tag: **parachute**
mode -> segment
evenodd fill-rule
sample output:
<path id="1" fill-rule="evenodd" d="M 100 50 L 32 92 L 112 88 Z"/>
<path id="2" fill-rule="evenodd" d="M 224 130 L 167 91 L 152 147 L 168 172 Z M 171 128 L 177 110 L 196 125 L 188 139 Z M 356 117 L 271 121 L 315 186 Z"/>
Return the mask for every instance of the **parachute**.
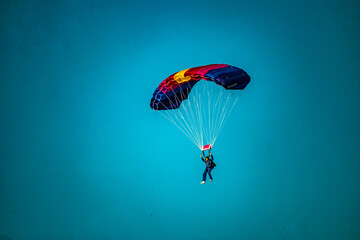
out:
<path id="1" fill-rule="evenodd" d="M 225 64 L 213 64 L 186 69 L 171 75 L 163 81 L 159 85 L 154 92 L 150 103 L 150 107 L 157 111 L 174 124 L 199 148 L 203 149 L 205 143 L 208 145 L 213 146 L 227 119 L 239 98 L 239 91 L 245 88 L 250 81 L 250 76 L 243 70 L 239 68 Z"/>

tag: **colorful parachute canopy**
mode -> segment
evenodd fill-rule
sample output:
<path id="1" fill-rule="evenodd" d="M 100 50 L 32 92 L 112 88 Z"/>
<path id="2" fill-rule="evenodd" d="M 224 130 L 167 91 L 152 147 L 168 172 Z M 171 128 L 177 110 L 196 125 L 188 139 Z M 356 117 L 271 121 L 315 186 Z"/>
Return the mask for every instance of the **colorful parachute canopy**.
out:
<path id="1" fill-rule="evenodd" d="M 225 64 L 213 64 L 186 69 L 173 74 L 160 83 L 153 94 L 150 105 L 153 110 L 167 110 L 179 108 L 183 100 L 187 99 L 191 90 L 196 83 L 202 79 L 208 81 L 212 81 L 228 90 L 240 90 L 246 87 L 250 80 L 250 76 L 243 70 L 239 68 Z"/>

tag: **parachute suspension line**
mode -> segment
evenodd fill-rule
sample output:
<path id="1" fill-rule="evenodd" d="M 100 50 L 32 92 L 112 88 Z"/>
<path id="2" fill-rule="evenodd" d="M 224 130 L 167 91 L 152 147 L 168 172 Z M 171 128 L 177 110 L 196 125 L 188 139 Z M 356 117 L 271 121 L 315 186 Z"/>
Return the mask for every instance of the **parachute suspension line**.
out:
<path id="1" fill-rule="evenodd" d="M 204 133 L 206 143 L 204 144 L 209 144 L 211 141 L 211 123 L 213 119 L 211 115 L 211 108 L 213 107 L 211 103 L 212 95 L 213 95 L 211 91 L 212 90 L 211 86 L 213 83 L 208 82 L 204 82 L 203 87 L 203 89 L 204 95 L 208 95 L 203 97 L 204 101 L 208 100 L 207 101 L 207 105 L 205 102 L 203 105 L 204 109 L 203 113 L 204 117 L 204 124 L 205 128 Z"/>
<path id="2" fill-rule="evenodd" d="M 195 115 L 197 118 L 196 117 L 196 122 L 197 124 L 196 129 L 198 133 L 198 141 L 200 146 L 202 147 L 203 143 L 203 139 L 202 132 L 203 134 L 202 128 L 201 113 L 200 109 L 201 103 L 201 97 L 198 88 L 200 87 L 196 86 L 194 89 L 194 93 L 192 94 L 193 98 L 193 103 Z"/>
<path id="3" fill-rule="evenodd" d="M 218 108 L 219 110 L 222 105 L 221 104 L 222 95 L 223 93 L 221 88 L 217 89 L 217 93 L 218 91 L 217 98 L 215 102 L 214 102 L 212 98 L 211 98 L 209 103 L 210 107 L 211 114 L 209 119 L 210 128 L 209 129 L 209 140 L 208 144 L 211 143 L 214 138 L 215 134 L 216 122 L 216 120 L 218 116 Z M 210 86 L 212 87 L 211 89 L 209 85 L 209 93 L 211 93 L 211 95 L 215 95 L 214 88 L 214 86 Z M 212 112 L 211 110 L 212 108 Z"/>
<path id="4" fill-rule="evenodd" d="M 206 94 L 205 89 L 206 85 L 205 83 L 200 86 L 200 87 L 203 94 L 203 97 L 201 98 L 201 102 L 199 106 L 199 109 L 201 113 L 202 132 L 202 145 L 206 145 L 204 143 L 204 141 L 207 141 L 207 126 L 206 122 L 208 119 L 207 115 L 206 114 Z"/>
<path id="5" fill-rule="evenodd" d="M 226 98 L 227 99 L 220 99 L 225 101 L 225 103 L 221 102 L 220 106 L 222 106 L 223 107 L 219 107 L 217 116 L 216 117 L 215 128 L 213 134 L 213 140 L 212 144 L 214 144 L 214 139 L 216 139 L 219 133 L 219 126 L 222 118 L 225 113 L 226 110 L 228 105 L 229 97 L 228 95 Z"/>
<path id="6" fill-rule="evenodd" d="M 220 109 L 225 106 L 222 104 L 223 98 L 223 93 L 222 89 L 221 89 L 218 95 L 218 97 L 217 101 L 215 105 L 215 109 L 214 114 L 215 114 L 213 118 L 213 122 L 211 132 L 211 137 L 213 140 L 216 136 L 217 124 L 219 117 L 220 113 Z"/>
<path id="7" fill-rule="evenodd" d="M 200 127 L 201 137 L 201 145 L 204 145 L 204 139 L 203 141 L 204 137 L 203 134 L 204 132 L 203 127 L 204 129 L 203 124 L 203 112 L 201 106 L 202 108 L 203 102 L 203 97 L 202 99 L 199 92 L 201 91 L 197 90 L 197 94 L 199 102 L 198 106 L 199 118 Z"/>
<path id="8" fill-rule="evenodd" d="M 196 145 L 200 146 L 199 148 L 203 147 L 202 146 L 201 143 L 202 145 L 200 138 L 201 140 L 201 128 L 199 125 L 199 120 L 197 119 L 196 118 L 194 114 L 195 113 L 193 109 L 192 110 L 193 102 L 192 105 L 190 100 L 186 100 L 188 101 L 185 101 L 187 106 L 190 114 L 188 114 L 189 118 L 190 120 L 191 118 L 192 127 L 195 135 L 194 136 L 197 140 L 198 144 Z M 198 104 L 198 99 L 202 99 L 200 98 L 194 98 L 194 95 L 195 97 L 198 95 L 195 87 L 195 94 L 193 92 L 192 95 L 195 100 L 195 106 L 193 107 L 196 107 L 197 102 Z M 189 94 L 188 95 L 189 97 Z"/>
<path id="9" fill-rule="evenodd" d="M 219 129 L 220 124 L 224 116 L 225 115 L 228 108 L 228 105 L 230 97 L 229 95 L 225 97 L 227 98 L 225 100 L 224 98 L 225 104 L 222 108 L 222 110 L 219 116 L 217 124 L 216 123 L 217 129 L 216 128 L 217 132 Z M 218 135 L 218 132 L 217 133 L 216 131 L 216 135 Z"/>
<path id="10" fill-rule="evenodd" d="M 210 105 L 212 97 L 212 93 L 210 98 L 210 89 L 207 83 L 206 93 L 207 91 L 208 99 L 208 126 L 207 137 L 206 141 L 208 144 L 211 140 L 211 134 L 210 136 L 211 128 L 211 107 Z"/>
<path id="11" fill-rule="evenodd" d="M 201 81 L 193 90 L 192 94 L 188 102 L 193 102 L 190 106 L 194 106 L 193 110 L 197 117 L 196 123 L 198 123 L 196 127 L 197 132 L 199 132 L 198 136 L 200 136 L 198 140 L 200 145 L 203 146 L 206 140 L 205 144 L 212 142 L 213 136 L 212 132 L 214 131 L 213 127 L 214 123 L 214 116 L 211 115 L 213 106 L 212 99 L 213 92 L 210 91 L 214 89 L 210 87 L 214 84 L 206 81 Z M 220 109 L 221 104 L 218 104 Z M 221 100 L 220 96 L 218 100 Z"/>
<path id="12" fill-rule="evenodd" d="M 184 127 L 180 127 L 178 123 L 172 118 L 175 117 L 178 121 L 181 125 L 182 125 L 176 114 L 171 114 L 168 112 L 172 112 L 162 103 L 161 104 L 168 110 L 164 112 L 168 114 L 168 117 L 160 111 L 157 111 L 171 122 L 175 124 L 175 126 L 176 126 L 196 145 L 197 144 L 193 137 L 188 133 Z"/>
<path id="13" fill-rule="evenodd" d="M 234 97 L 231 95 L 229 95 L 229 99 L 231 100 L 226 103 L 229 106 L 223 107 L 227 109 L 226 110 L 223 115 L 220 123 L 218 129 L 218 131 L 211 144 L 214 145 L 214 144 L 216 140 L 223 128 L 233 109 L 239 99 L 239 97 L 237 94 L 236 97 Z"/>
<path id="14" fill-rule="evenodd" d="M 238 95 L 235 100 L 231 106 L 228 112 L 224 117 L 224 118 L 221 123 L 219 129 L 219 133 L 221 132 L 223 127 L 224 127 L 225 123 L 230 115 L 239 98 Z M 214 143 L 216 139 L 215 137 L 214 141 Z"/>
<path id="15" fill-rule="evenodd" d="M 196 132 L 194 132 L 195 128 L 194 129 L 194 124 L 191 118 L 187 107 L 186 104 L 184 104 L 183 107 L 178 109 L 180 110 L 178 111 L 184 110 L 185 116 L 186 116 L 185 118 L 183 113 L 182 116 L 183 116 L 182 118 L 186 123 L 189 128 L 189 129 L 191 132 L 191 133 L 195 140 L 196 138 Z M 181 96 L 184 100 L 186 95 L 185 95 L 181 85 L 179 85 L 179 86 L 181 90 Z M 189 93 L 189 91 L 187 91 L 187 96 Z M 185 101 L 183 101 L 183 103 L 187 102 Z M 178 101 L 180 100 L 176 97 L 178 100 Z M 187 105 L 189 106 L 188 103 Z"/>
<path id="16" fill-rule="evenodd" d="M 215 142 L 231 112 L 239 98 L 239 96 L 233 92 L 229 91 L 224 88 L 215 88 L 219 87 L 209 82 L 204 81 L 203 92 L 204 94 L 203 98 L 203 102 L 200 107 L 203 117 L 202 121 L 204 129 L 202 131 L 205 138 L 206 144 L 214 145 Z M 216 95 L 214 93 L 216 89 Z"/>
<path id="17" fill-rule="evenodd" d="M 228 115 L 232 109 L 232 108 L 236 102 L 234 102 L 232 106 L 231 105 L 230 101 L 229 101 L 226 103 L 232 107 L 230 109 L 229 111 L 229 107 L 227 107 L 225 112 L 222 117 L 221 121 L 219 125 L 219 129 L 221 129 L 221 127 L 223 124 L 224 120 Z"/>
<path id="18" fill-rule="evenodd" d="M 198 145 L 197 141 L 195 140 L 192 132 L 190 127 L 188 126 L 186 121 L 182 121 L 178 118 L 180 118 L 184 119 L 181 112 L 180 113 L 180 109 L 168 109 L 162 102 L 163 106 L 168 110 L 165 111 L 172 120 L 168 119 L 172 122 L 196 145 Z M 165 95 L 169 100 L 172 104 L 174 104 L 167 95 L 165 92 Z M 159 111 L 164 117 L 165 115 L 163 114 Z M 182 123 L 185 122 L 186 126 Z"/>
<path id="19" fill-rule="evenodd" d="M 193 106 L 194 120 L 196 123 L 196 129 L 198 133 L 198 141 L 200 146 L 202 147 L 202 139 L 201 141 L 202 135 L 201 128 L 200 124 L 201 124 L 199 120 L 199 116 L 198 105 L 201 103 L 199 102 L 201 98 L 199 93 L 198 92 L 198 86 L 196 86 L 192 95 L 192 99 L 193 103 L 190 105 Z"/>
<path id="20" fill-rule="evenodd" d="M 183 103 L 172 89 L 176 101 L 182 102 L 182 105 L 179 109 L 171 109 L 168 111 L 164 111 L 168 114 L 167 118 L 163 113 L 162 115 L 172 122 L 196 145 L 201 149 L 203 145 L 203 130 L 202 107 L 201 109 L 202 104 L 202 100 L 200 92 L 196 87 L 194 93 L 192 95 L 195 102 L 190 104 L 190 101 L 183 101 Z M 181 86 L 179 85 L 181 92 L 181 100 L 185 98 L 184 92 Z M 174 104 L 166 94 L 165 95 L 169 100 L 173 104 Z M 194 105 L 194 109 L 190 108 Z M 189 90 L 187 93 L 189 96 Z M 195 112 L 196 118 L 194 115 Z"/>
<path id="21" fill-rule="evenodd" d="M 199 141 L 202 147 L 204 144 L 204 134 L 203 113 L 202 108 L 203 104 L 203 100 L 202 93 L 203 93 L 201 88 L 204 83 L 203 84 L 203 81 L 196 87 L 194 96 L 196 99 L 196 113 L 198 117 L 198 123 L 199 129 L 198 127 L 199 134 L 200 136 Z"/>
<path id="22" fill-rule="evenodd" d="M 204 136 L 205 138 L 204 134 L 205 130 L 206 130 L 204 125 L 204 121 L 206 118 L 207 117 L 202 115 L 204 114 L 203 108 L 205 104 L 203 103 L 205 98 L 200 97 L 200 93 L 198 96 L 200 101 L 199 108 L 199 112 L 202 114 L 199 114 L 200 118 L 201 128 L 201 145 L 205 146 L 204 145 Z"/>
<path id="23" fill-rule="evenodd" d="M 186 118 L 182 117 L 182 118 L 186 123 L 187 125 L 190 129 L 193 137 L 197 143 L 197 144 L 195 145 L 200 146 L 199 148 L 201 148 L 201 144 L 199 141 L 199 132 L 195 130 L 198 130 L 198 128 L 194 127 L 194 125 L 190 127 L 188 124 L 188 122 Z M 187 118 L 188 117 L 190 116 L 188 112 L 188 110 L 185 105 L 185 108 L 180 107 L 179 109 L 181 113 L 182 108 L 183 109 L 186 111 Z M 181 91 L 184 96 L 183 91 L 183 90 L 181 86 L 180 87 Z M 189 124 L 194 123 L 192 120 L 189 123 Z M 189 104 L 188 106 L 190 106 Z"/>
<path id="24" fill-rule="evenodd" d="M 166 111 L 157 111 L 171 122 L 184 133 L 186 137 L 190 139 L 200 150 L 204 144 L 210 144 L 213 146 L 228 118 L 239 98 L 239 96 L 230 90 L 228 90 L 209 81 L 198 81 L 192 89 L 190 85 L 186 90 L 179 84 L 179 88 L 180 92 L 176 93 L 172 90 L 175 98 L 174 102 L 181 102 L 181 106 L 177 109 L 169 109 L 161 102 L 160 102 L 166 109 Z M 165 92 L 164 94 L 171 104 L 174 104 L 167 94 Z"/>
<path id="25" fill-rule="evenodd" d="M 201 144 L 199 140 L 200 138 L 200 132 L 198 130 L 200 129 L 197 126 L 198 122 L 194 114 L 195 114 L 195 112 L 192 106 L 195 104 L 189 104 L 193 101 L 190 101 L 190 99 L 187 100 L 182 103 L 185 103 L 187 106 L 190 114 L 189 115 L 192 123 L 193 129 L 195 133 L 195 137 L 196 137 L 198 144 L 196 145 L 201 146 Z M 192 98 L 194 98 L 194 93 L 192 93 Z"/>
<path id="26" fill-rule="evenodd" d="M 161 110 L 156 111 L 158 112 L 166 118 L 181 130 L 195 145 L 197 145 L 196 141 L 192 138 L 192 136 L 187 133 L 184 129 L 177 124 L 175 120 L 173 120 L 173 119 L 169 113 L 167 112 L 169 111 L 164 111 L 169 115 L 167 116 L 164 114 L 163 114 Z M 163 107 L 167 108 L 166 106 Z"/>
<path id="27" fill-rule="evenodd" d="M 207 126 L 208 126 L 207 121 L 209 121 L 209 118 L 207 114 L 206 101 L 207 101 L 206 94 L 207 86 L 209 85 L 208 82 L 204 81 L 203 80 L 202 85 L 203 85 L 201 90 L 203 97 L 199 99 L 201 99 L 200 110 L 201 114 L 202 132 L 202 145 L 208 144 L 208 138 L 209 140 L 208 134 L 209 130 Z M 200 98 L 200 93 L 199 96 Z"/>
<path id="28" fill-rule="evenodd" d="M 195 145 L 201 149 L 206 144 L 214 145 L 217 139 L 239 98 L 237 94 L 249 83 L 250 77 L 245 71 L 239 68 L 225 64 L 211 64 L 193 68 L 189 68 L 178 72 L 171 75 L 161 82 L 151 98 L 150 107 L 158 112 L 171 122 L 185 134 Z"/>
<path id="29" fill-rule="evenodd" d="M 186 118 L 184 118 L 184 121 L 186 121 L 191 129 L 191 131 L 192 135 L 196 142 L 197 147 L 199 145 L 198 143 L 196 134 L 197 134 L 194 127 L 194 121 L 192 120 L 190 106 L 187 101 L 184 100 L 182 103 L 182 105 L 179 109 L 179 111 L 184 110 Z M 180 87 L 182 95 L 182 98 L 185 99 L 184 91 L 183 90 L 181 86 Z M 189 94 L 189 92 L 186 93 Z"/>

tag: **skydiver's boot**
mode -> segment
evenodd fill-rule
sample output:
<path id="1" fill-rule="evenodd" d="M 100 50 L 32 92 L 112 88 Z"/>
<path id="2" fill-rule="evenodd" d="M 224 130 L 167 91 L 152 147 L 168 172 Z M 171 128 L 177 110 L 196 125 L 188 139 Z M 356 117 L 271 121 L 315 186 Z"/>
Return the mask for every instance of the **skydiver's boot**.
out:
<path id="1" fill-rule="evenodd" d="M 214 179 L 210 179 L 210 182 L 214 181 L 212 180 Z"/>
<path id="2" fill-rule="evenodd" d="M 205 184 L 205 181 L 203 181 L 199 184 Z"/>

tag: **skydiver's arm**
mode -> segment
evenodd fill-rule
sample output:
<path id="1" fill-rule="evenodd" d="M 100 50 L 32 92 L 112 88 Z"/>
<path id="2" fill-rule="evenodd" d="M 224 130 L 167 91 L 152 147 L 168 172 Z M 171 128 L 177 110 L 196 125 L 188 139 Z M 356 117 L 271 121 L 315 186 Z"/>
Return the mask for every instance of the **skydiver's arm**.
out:
<path id="1" fill-rule="evenodd" d="M 200 156 L 203 162 L 205 162 L 205 160 L 202 156 L 201 154 Z"/>
<path id="2" fill-rule="evenodd" d="M 211 160 L 212 162 L 214 158 L 212 154 L 210 152 Z"/>

